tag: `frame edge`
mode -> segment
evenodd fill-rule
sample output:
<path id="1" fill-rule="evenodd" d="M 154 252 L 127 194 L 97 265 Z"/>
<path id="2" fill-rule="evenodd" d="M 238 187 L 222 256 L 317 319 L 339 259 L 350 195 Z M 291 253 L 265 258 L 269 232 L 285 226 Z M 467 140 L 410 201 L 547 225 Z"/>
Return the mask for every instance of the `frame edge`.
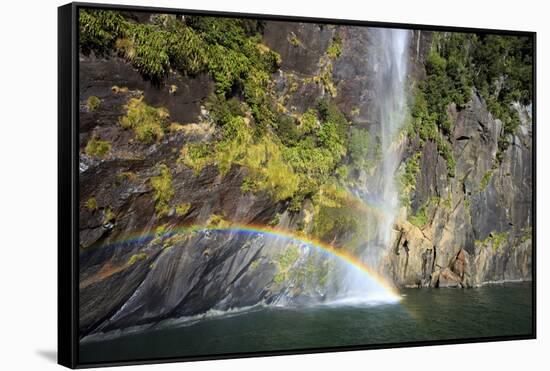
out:
<path id="1" fill-rule="evenodd" d="M 76 289 L 76 277 L 74 231 L 76 227 L 74 217 L 74 194 L 75 186 L 74 177 L 75 165 L 73 153 L 74 139 L 74 112 L 75 92 L 74 87 L 75 67 L 74 58 L 75 48 L 75 8 L 73 3 L 58 7 L 58 170 L 58 281 L 57 285 L 58 291 L 58 331 L 57 336 L 58 356 L 57 363 L 66 367 L 73 368 L 77 367 L 77 334 Z"/>
<path id="2" fill-rule="evenodd" d="M 493 29 L 451 26 L 324 18 L 206 10 L 172 8 L 123 4 L 74 2 L 58 7 L 58 363 L 69 368 L 88 368 L 221 360 L 293 355 L 329 353 L 363 350 L 392 349 L 507 341 L 530 340 L 537 339 L 536 302 L 536 233 L 537 229 L 536 216 L 536 150 L 537 138 L 536 134 L 537 90 L 536 86 L 537 68 L 537 31 Z M 77 26 L 79 8 L 122 10 L 131 10 L 139 12 L 164 12 L 172 14 L 186 13 L 205 16 L 232 17 L 280 21 L 333 24 L 373 27 L 386 27 L 455 32 L 467 32 L 531 37 L 533 41 L 533 146 L 532 162 L 533 176 L 533 244 L 532 275 L 533 325 L 531 334 L 521 335 L 443 340 L 437 340 L 383 344 L 304 349 L 284 351 L 264 351 L 249 353 L 224 354 L 203 356 L 154 358 L 142 360 L 132 360 L 83 363 L 78 362 L 78 241 L 77 237 L 78 229 L 78 187 L 78 157 L 78 42 Z M 67 255 L 67 244 L 70 248 L 70 256 Z M 66 225 L 72 226 L 69 232 Z M 62 272 L 62 260 L 65 265 Z"/>

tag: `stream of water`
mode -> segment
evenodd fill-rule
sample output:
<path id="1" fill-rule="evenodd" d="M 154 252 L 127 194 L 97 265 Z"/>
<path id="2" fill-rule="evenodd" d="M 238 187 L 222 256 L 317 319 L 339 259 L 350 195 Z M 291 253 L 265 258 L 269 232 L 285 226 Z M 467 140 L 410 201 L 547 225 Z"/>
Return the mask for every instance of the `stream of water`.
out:
<path id="1" fill-rule="evenodd" d="M 368 63 L 372 64 L 374 72 L 373 77 L 373 89 L 375 93 L 371 105 L 378 123 L 369 128 L 372 137 L 377 137 L 380 142 L 380 157 L 379 162 L 374 173 L 366 176 L 364 182 L 355 191 L 364 204 L 376 206 L 377 213 L 364 218 L 364 229 L 368 231 L 368 241 L 364 241 L 364 245 L 360 258 L 365 264 L 376 269 L 379 265 L 381 256 L 390 245 L 391 233 L 399 208 L 398 190 L 395 184 L 395 175 L 402 156 L 397 135 L 405 123 L 407 108 L 406 89 L 408 66 L 407 60 L 410 30 L 382 29 L 371 29 L 375 46 L 370 50 Z M 357 301 L 368 300 L 370 296 L 381 296 L 379 292 L 366 285 L 365 278 L 355 270 L 348 269 L 340 279 L 348 297 Z"/>

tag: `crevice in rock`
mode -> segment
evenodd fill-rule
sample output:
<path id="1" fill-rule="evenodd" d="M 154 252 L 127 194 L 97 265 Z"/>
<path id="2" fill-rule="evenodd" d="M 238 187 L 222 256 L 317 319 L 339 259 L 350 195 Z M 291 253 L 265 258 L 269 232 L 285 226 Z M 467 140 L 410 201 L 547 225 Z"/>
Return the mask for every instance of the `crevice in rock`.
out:
<path id="1" fill-rule="evenodd" d="M 405 241 L 403 244 L 403 248 L 405 251 L 406 255 L 404 268 L 404 272 L 403 276 L 406 277 L 407 275 L 408 266 L 409 262 L 409 254 L 408 241 Z"/>

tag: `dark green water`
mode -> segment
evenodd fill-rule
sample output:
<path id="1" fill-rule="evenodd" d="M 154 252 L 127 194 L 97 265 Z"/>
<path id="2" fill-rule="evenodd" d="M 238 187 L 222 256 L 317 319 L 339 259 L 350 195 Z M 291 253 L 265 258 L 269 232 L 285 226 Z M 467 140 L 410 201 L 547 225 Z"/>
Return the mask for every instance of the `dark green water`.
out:
<path id="1" fill-rule="evenodd" d="M 355 307 L 351 306 L 304 308 L 296 309 L 266 308 L 231 316 L 206 319 L 193 324 L 176 328 L 168 328 L 124 336 L 109 340 L 86 342 L 80 346 L 80 362 L 117 361 L 248 352 L 391 343 L 430 340 L 444 340 L 515 335 L 528 335 L 532 333 L 532 288 L 530 283 L 489 286 L 473 289 L 414 289 L 402 290 L 403 299 L 399 304 Z"/>

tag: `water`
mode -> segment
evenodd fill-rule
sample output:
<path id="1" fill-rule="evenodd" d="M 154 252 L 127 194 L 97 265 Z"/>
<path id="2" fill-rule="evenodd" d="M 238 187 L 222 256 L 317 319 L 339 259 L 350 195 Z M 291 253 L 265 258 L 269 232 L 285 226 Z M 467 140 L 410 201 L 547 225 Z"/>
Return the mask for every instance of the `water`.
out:
<path id="1" fill-rule="evenodd" d="M 264 308 L 231 316 L 203 319 L 193 324 L 176 328 L 168 328 L 124 336 L 109 340 L 83 343 L 80 348 L 80 362 L 137 360 L 155 358 L 192 356 L 265 351 L 309 349 L 325 347 L 384 344 L 432 340 L 446 340 L 515 335 L 528 335 L 532 333 L 532 286 L 528 283 L 480 287 L 476 289 L 402 289 L 403 299 L 399 304 L 368 306 L 324 306 L 301 308 Z"/>
<path id="2" fill-rule="evenodd" d="M 407 107 L 406 100 L 407 62 L 410 31 L 406 30 L 388 29 L 376 29 L 375 34 L 379 40 L 380 47 L 374 49 L 373 58 L 376 64 L 377 73 L 373 77 L 376 94 L 376 98 L 373 103 L 378 112 L 380 124 L 381 153 L 381 168 L 373 181 L 377 183 L 374 194 L 369 195 L 369 199 L 374 199 L 384 212 L 386 217 L 378 224 L 379 230 L 379 243 L 384 249 L 389 245 L 392 227 L 399 208 L 398 193 L 395 183 L 395 174 L 401 158 L 401 152 L 398 148 L 397 134 L 405 123 Z M 373 262 L 375 267 L 377 262 Z"/>
<path id="3" fill-rule="evenodd" d="M 373 64 L 373 85 L 374 95 L 371 104 L 380 125 L 368 129 L 372 134 L 376 134 L 380 141 L 380 161 L 375 172 L 365 178 L 365 182 L 355 190 L 366 204 L 376 205 L 379 212 L 371 217 L 363 219 L 364 229 L 372 232 L 364 244 L 364 248 L 361 254 L 362 261 L 371 267 L 378 267 L 382 254 L 390 247 L 391 233 L 399 208 L 399 201 L 398 192 L 395 182 L 395 174 L 401 160 L 402 153 L 398 134 L 405 123 L 407 108 L 406 90 L 408 66 L 408 50 L 410 31 L 405 30 L 380 28 L 382 29 L 372 29 L 372 35 L 375 46 L 369 52 L 368 63 Z M 366 290 L 364 281 L 357 272 L 348 270 L 342 279 L 350 294 L 360 292 L 368 297 L 373 291 Z M 375 222 L 375 227 L 369 224 Z"/>

